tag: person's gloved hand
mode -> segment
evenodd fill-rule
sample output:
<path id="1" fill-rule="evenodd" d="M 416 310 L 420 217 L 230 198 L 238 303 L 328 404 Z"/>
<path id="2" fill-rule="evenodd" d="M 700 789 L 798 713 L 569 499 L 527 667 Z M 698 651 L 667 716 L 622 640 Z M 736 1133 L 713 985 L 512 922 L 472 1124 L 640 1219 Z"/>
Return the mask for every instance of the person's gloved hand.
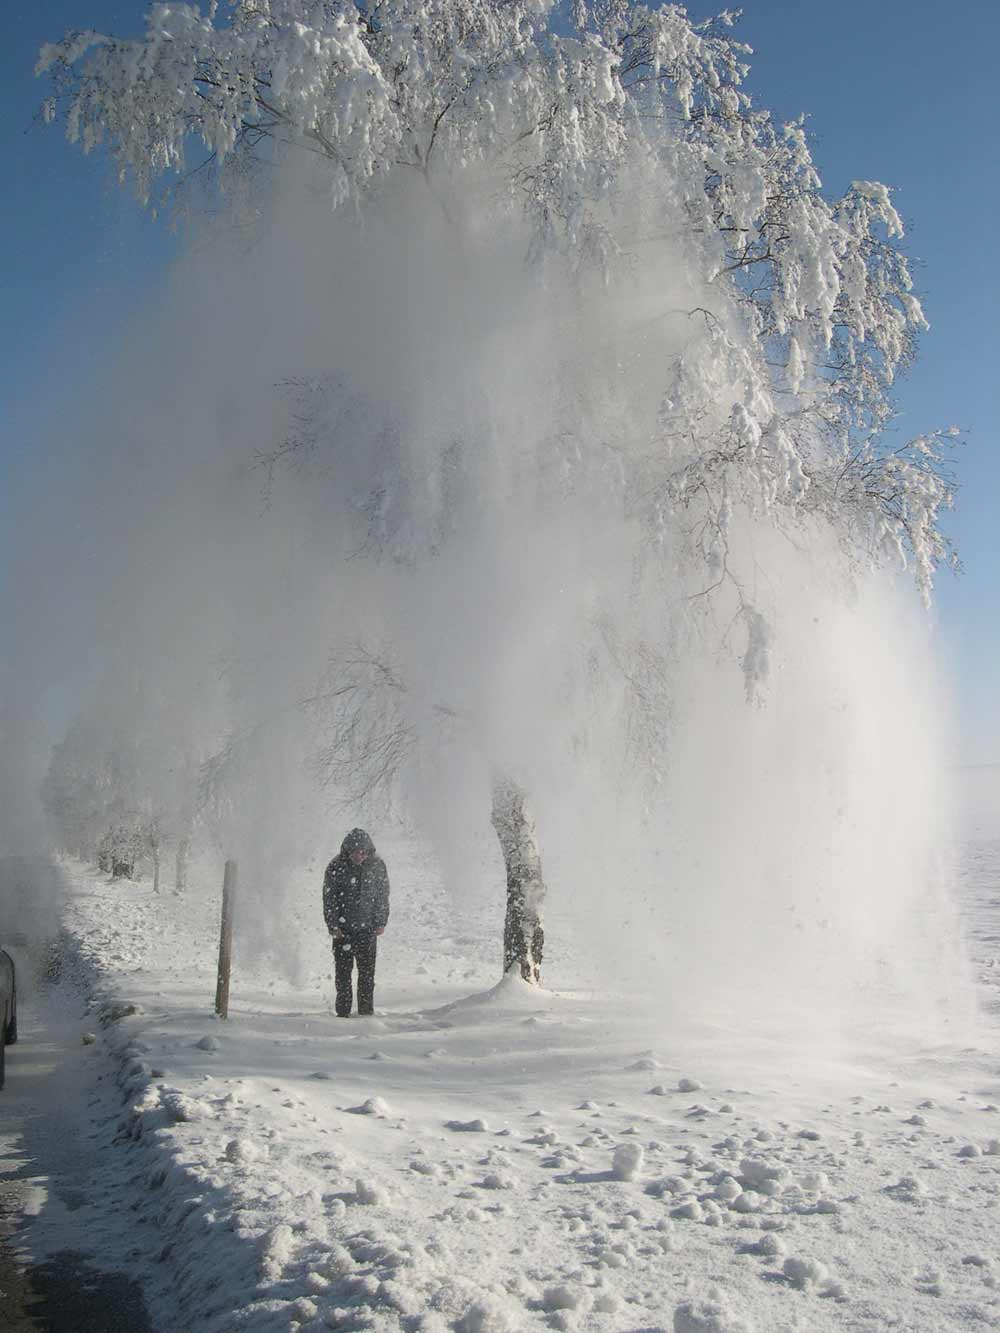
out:
<path id="1" fill-rule="evenodd" d="M 376 929 L 376 935 L 381 937 L 384 933 L 385 927 Z"/>

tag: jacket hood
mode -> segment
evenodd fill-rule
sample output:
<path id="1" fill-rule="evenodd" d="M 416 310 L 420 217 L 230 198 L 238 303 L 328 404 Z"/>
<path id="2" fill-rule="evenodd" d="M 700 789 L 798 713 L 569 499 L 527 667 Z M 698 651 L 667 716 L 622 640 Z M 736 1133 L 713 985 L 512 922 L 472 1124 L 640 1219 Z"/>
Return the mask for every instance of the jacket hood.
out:
<path id="1" fill-rule="evenodd" d="M 364 850 L 369 855 L 373 855 L 375 851 L 374 843 L 366 831 L 359 828 L 353 828 L 344 839 L 340 850 L 346 857 L 356 850 Z"/>

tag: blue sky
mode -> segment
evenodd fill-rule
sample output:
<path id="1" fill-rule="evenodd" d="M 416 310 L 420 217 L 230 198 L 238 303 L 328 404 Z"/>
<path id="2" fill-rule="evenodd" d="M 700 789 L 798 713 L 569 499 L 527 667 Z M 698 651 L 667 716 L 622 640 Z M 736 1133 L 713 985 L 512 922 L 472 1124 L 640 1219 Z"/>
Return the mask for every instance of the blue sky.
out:
<path id="1" fill-rule="evenodd" d="M 991 246 L 1000 211 L 1000 106 L 993 67 L 1000 38 L 1000 6 L 993 0 L 842 0 L 749 0 L 737 32 L 755 48 L 750 86 L 757 99 L 783 118 L 807 113 L 817 163 L 829 190 L 839 192 L 855 178 L 879 179 L 895 187 L 897 207 L 910 227 L 910 252 L 919 260 L 916 283 L 932 326 L 916 365 L 898 392 L 901 434 L 957 423 L 970 434 L 959 460 L 962 488 L 950 528 L 959 545 L 966 573 L 940 583 L 937 612 L 958 707 L 960 757 L 968 762 L 1000 761 L 1000 374 L 1000 282 Z M 8 202 L 0 217 L 0 250 L 5 258 L 0 328 L 0 555 L 6 565 L 17 561 L 9 535 L 28 484 L 59 485 L 58 454 L 68 442 L 75 410 L 90 397 L 118 330 L 127 339 L 130 315 L 165 278 L 175 240 L 163 225 L 141 214 L 131 195 L 118 189 L 108 169 L 65 143 L 57 129 L 32 123 L 45 87 L 31 75 L 39 44 L 69 28 L 92 27 L 128 35 L 140 30 L 145 0 L 7 0 L 1 24 L 0 149 Z M 689 7 L 699 17 L 716 8 L 699 4 Z"/>

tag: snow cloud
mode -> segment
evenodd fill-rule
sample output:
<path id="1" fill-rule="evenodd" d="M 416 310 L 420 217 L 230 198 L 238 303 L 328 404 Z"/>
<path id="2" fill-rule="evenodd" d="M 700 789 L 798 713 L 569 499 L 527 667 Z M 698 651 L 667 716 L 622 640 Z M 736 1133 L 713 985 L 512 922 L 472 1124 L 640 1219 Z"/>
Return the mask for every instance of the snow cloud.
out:
<path id="1" fill-rule="evenodd" d="M 53 742 L 82 717 L 103 737 L 123 728 L 157 756 L 151 799 L 190 824 L 200 845 L 241 859 L 243 948 L 272 953 L 294 974 L 301 925 L 287 887 L 293 870 L 321 867 L 351 823 L 366 822 L 377 838 L 399 817 L 432 843 L 454 893 L 482 873 L 492 775 L 510 772 L 526 787 L 536 817 L 554 905 L 666 1018 L 715 1006 L 843 1016 L 871 995 L 916 998 L 940 1013 L 958 977 L 955 925 L 949 904 L 939 699 L 924 624 L 890 582 L 850 574 L 836 545 L 819 526 L 778 537 L 749 513 L 693 538 L 683 505 L 655 502 L 671 440 L 663 384 L 687 385 L 677 367 L 697 351 L 709 409 L 725 424 L 741 399 L 738 323 L 710 288 L 690 276 L 681 246 L 647 217 L 641 188 L 616 224 L 642 256 L 608 283 L 558 262 L 526 263 L 527 236 L 485 179 L 431 192 L 422 178 L 391 180 L 363 220 L 334 211 L 306 165 L 282 167 L 263 216 L 193 230 L 169 291 L 120 358 L 101 411 L 78 423 L 77 475 L 65 494 L 45 506 L 16 595 L 37 612 L 7 677 L 21 717 L 44 716 Z M 715 567 L 739 583 L 714 589 L 684 564 L 683 545 L 715 541 Z M 366 728 L 393 779 L 387 792 L 358 778 Z M 199 803 L 184 814 L 175 783 L 182 768 Z M 726 355 L 710 352 L 724 326 Z"/>

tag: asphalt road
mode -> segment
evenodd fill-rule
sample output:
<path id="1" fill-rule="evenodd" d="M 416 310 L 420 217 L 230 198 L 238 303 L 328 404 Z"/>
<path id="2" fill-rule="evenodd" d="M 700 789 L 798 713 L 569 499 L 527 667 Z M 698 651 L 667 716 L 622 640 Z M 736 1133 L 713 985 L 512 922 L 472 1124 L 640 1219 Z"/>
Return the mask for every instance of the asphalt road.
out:
<path id="1" fill-rule="evenodd" d="M 7 1085 L 0 1093 L 0 1330 L 16 1333 L 158 1333 L 148 1316 L 139 1283 L 122 1271 L 115 1245 L 107 1242 L 121 1231 L 101 1229 L 101 1213 L 114 1205 L 106 1130 L 108 1109 L 95 1089 L 93 1066 L 80 1042 L 83 1022 L 81 997 L 57 977 L 42 985 L 26 950 L 14 950 L 19 962 L 19 1043 L 7 1049 Z"/>

